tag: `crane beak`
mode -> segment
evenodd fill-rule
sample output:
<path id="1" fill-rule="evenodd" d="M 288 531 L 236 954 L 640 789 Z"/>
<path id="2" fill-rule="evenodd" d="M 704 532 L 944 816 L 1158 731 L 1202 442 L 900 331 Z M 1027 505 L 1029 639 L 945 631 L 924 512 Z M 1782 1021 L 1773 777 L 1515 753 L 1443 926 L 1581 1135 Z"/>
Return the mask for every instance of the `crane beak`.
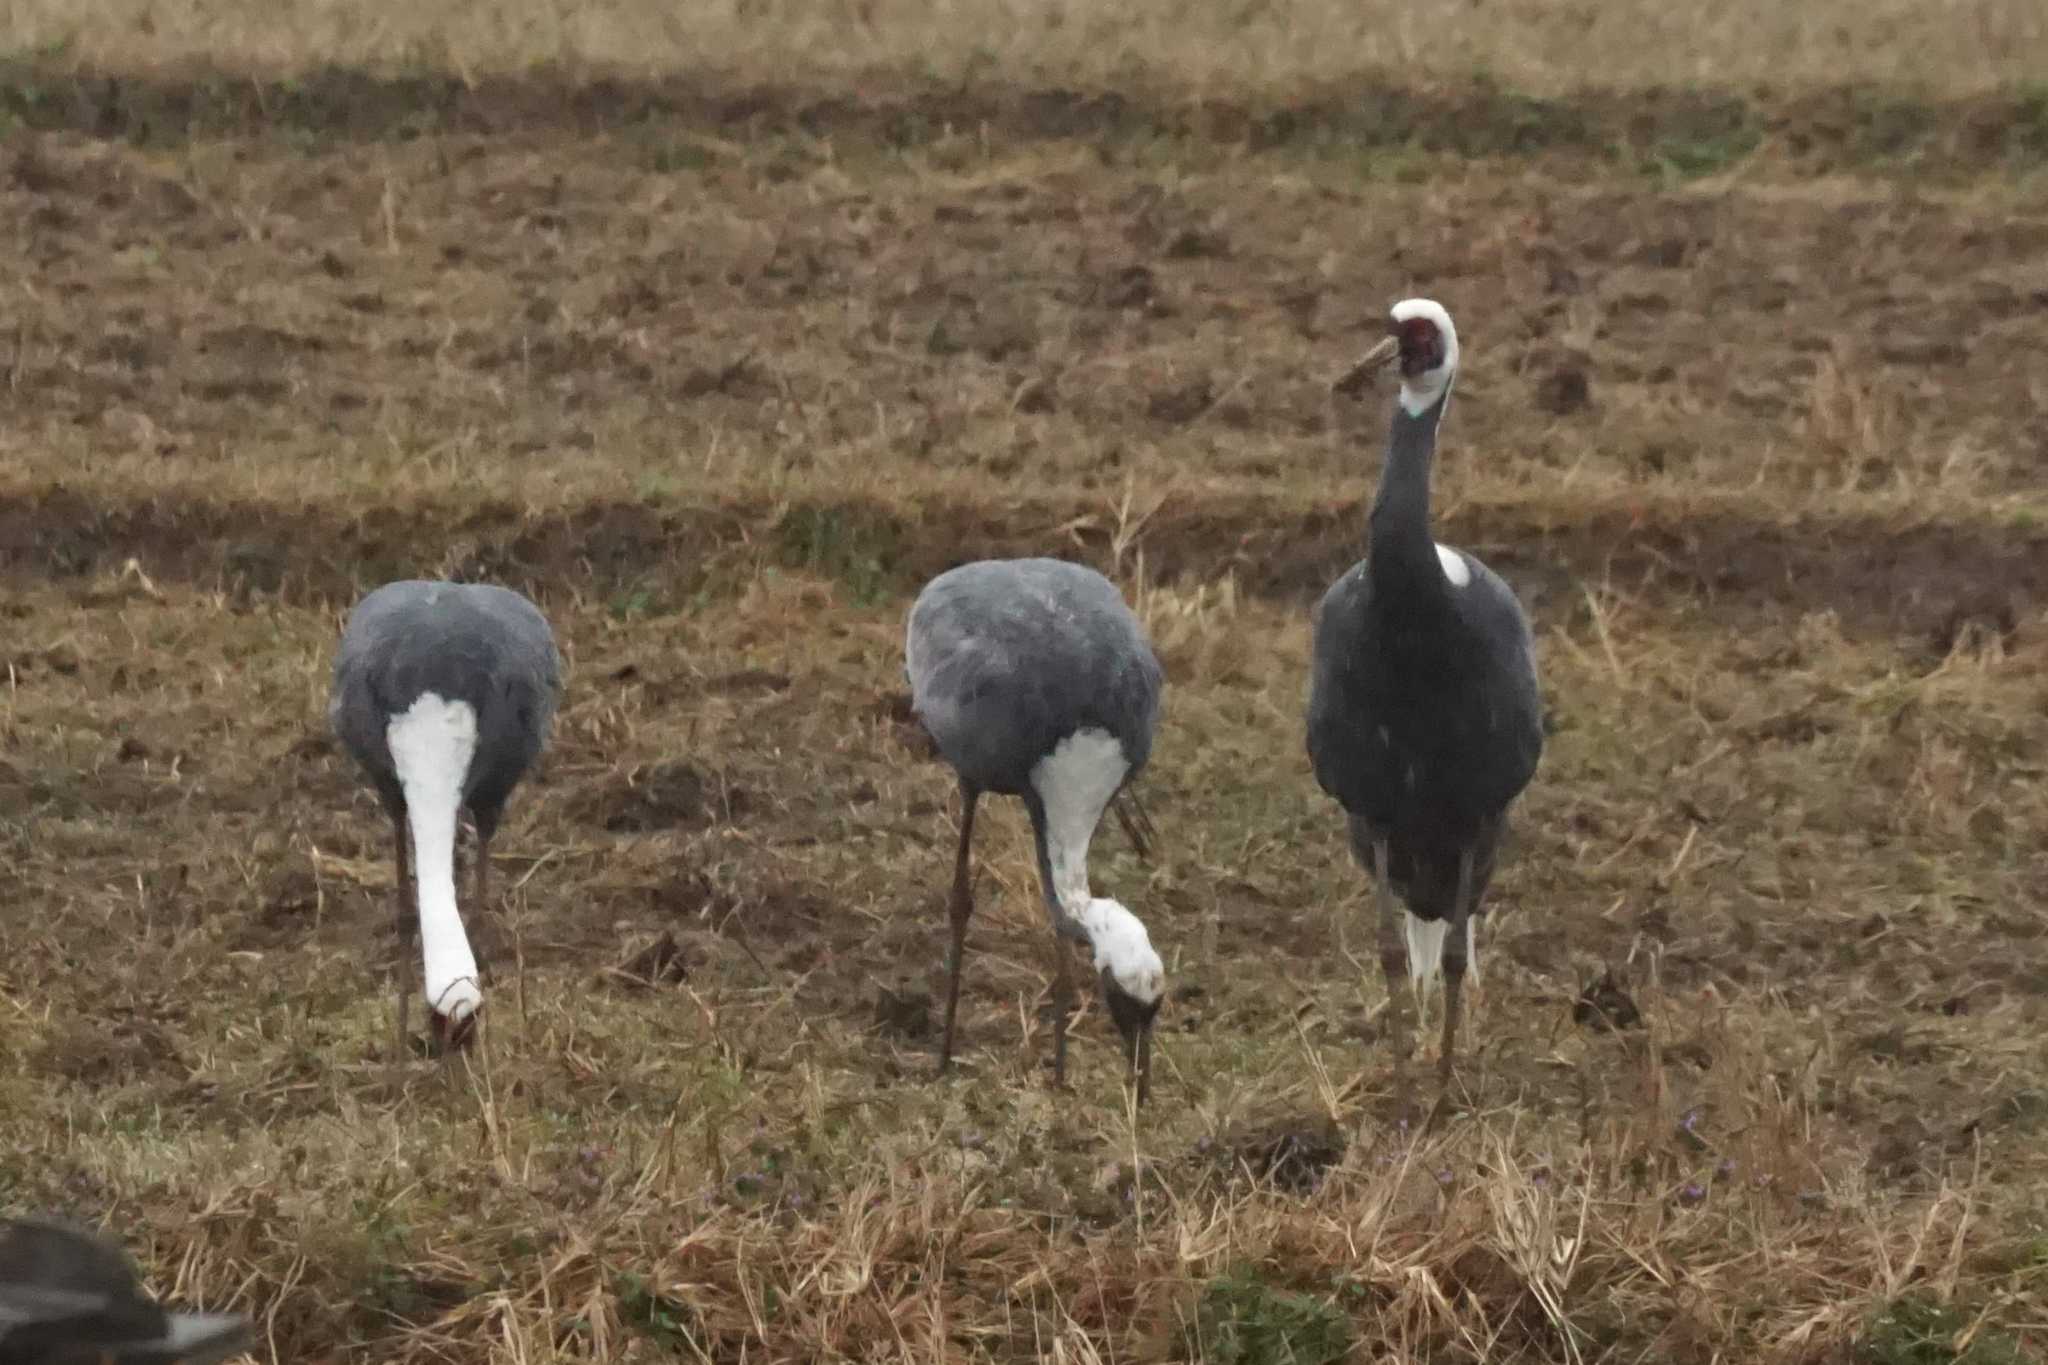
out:
<path id="1" fill-rule="evenodd" d="M 1136 1088 L 1137 1103 L 1144 1104 L 1149 1094 L 1151 1037 L 1160 1002 L 1156 999 L 1147 1004 L 1123 991 L 1105 969 L 1102 975 L 1105 1003 L 1123 1038 L 1129 1078 Z"/>
<path id="2" fill-rule="evenodd" d="M 460 1018 L 452 1020 L 438 1010 L 429 1010 L 429 1024 L 436 1054 L 443 1055 L 466 1048 L 475 1037 L 479 1008 L 463 1014 Z"/>
<path id="3" fill-rule="evenodd" d="M 1149 1096 L 1150 1064 L 1152 1023 L 1148 1021 L 1137 1028 L 1134 1034 L 1126 1039 L 1127 1059 L 1130 1079 L 1135 1088 L 1137 1105 L 1144 1106 Z"/>
<path id="4" fill-rule="evenodd" d="M 1387 336 L 1380 339 L 1356 365 L 1333 383 L 1333 391 L 1347 398 L 1357 398 L 1363 394 L 1376 372 L 1390 365 L 1399 356 L 1399 343 L 1395 337 Z"/>

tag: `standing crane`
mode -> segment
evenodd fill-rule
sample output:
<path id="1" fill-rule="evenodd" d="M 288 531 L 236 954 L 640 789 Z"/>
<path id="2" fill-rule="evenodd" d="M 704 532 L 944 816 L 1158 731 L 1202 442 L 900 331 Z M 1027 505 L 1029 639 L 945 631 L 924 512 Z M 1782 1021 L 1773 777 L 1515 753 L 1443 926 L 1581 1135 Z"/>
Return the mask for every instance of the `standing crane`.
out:
<path id="1" fill-rule="evenodd" d="M 1431 299 L 1408 299 L 1392 308 L 1387 334 L 1337 386 L 1353 396 L 1386 364 L 1397 366 L 1400 385 L 1385 462 L 1370 514 L 1368 555 L 1332 584 L 1317 610 L 1306 742 L 1318 783 L 1346 810 L 1351 846 L 1375 884 L 1379 957 L 1390 995 L 1388 1013 L 1399 1105 L 1408 1110 L 1410 1031 L 1401 987 L 1403 968 L 1423 1001 L 1439 973 L 1446 987 L 1439 1075 L 1446 1092 L 1453 1076 L 1462 987 L 1468 964 L 1476 958 L 1474 932 L 1510 809 L 1537 769 L 1543 740 L 1541 704 L 1528 621 L 1512 590 L 1473 555 L 1433 541 L 1430 526 L 1430 471 L 1460 354 L 1448 311 Z"/>
<path id="2" fill-rule="evenodd" d="M 0 1223 L 0 1365 L 77 1365 L 108 1360 L 153 1365 L 207 1365 L 250 1349 L 249 1324 L 239 1315 L 168 1312 L 141 1292 L 134 1266 L 118 1246 L 83 1229 L 44 1219 L 11 1219 Z"/>
<path id="3" fill-rule="evenodd" d="M 1164 967 L 1141 921 L 1118 901 L 1092 896 L 1086 867 L 1089 844 L 1107 805 L 1139 774 L 1150 757 L 1164 675 L 1142 628 L 1113 584 L 1087 567 L 1044 558 L 967 563 L 935 578 L 920 593 L 909 614 L 905 659 L 915 713 L 958 778 L 962 804 L 950 909 L 951 945 L 940 1072 L 950 1064 L 967 927 L 973 910 L 969 855 L 977 802 L 984 792 L 1021 796 L 1032 824 L 1043 899 L 1055 934 L 1054 1083 L 1064 1085 L 1067 1023 L 1077 1001 L 1065 940 L 1090 947 L 1105 1004 L 1123 1037 L 1129 1073 L 1142 1103 L 1149 1089 L 1151 1029 L 1164 991 Z"/>
<path id="4" fill-rule="evenodd" d="M 460 1047 L 470 1039 L 483 1001 L 474 956 L 457 906 L 454 855 L 459 807 L 468 809 L 475 826 L 474 904 L 487 904 L 489 849 L 508 797 L 544 746 L 559 690 L 559 661 L 550 627 L 532 601 L 499 586 L 403 580 L 382 586 L 362 599 L 351 613 L 336 656 L 329 714 L 333 729 L 371 781 L 393 824 L 395 849 L 398 941 L 398 1057 L 405 1056 L 409 996 L 405 963 L 415 929 L 421 940 L 423 983 L 433 1035 L 443 1048 Z"/>

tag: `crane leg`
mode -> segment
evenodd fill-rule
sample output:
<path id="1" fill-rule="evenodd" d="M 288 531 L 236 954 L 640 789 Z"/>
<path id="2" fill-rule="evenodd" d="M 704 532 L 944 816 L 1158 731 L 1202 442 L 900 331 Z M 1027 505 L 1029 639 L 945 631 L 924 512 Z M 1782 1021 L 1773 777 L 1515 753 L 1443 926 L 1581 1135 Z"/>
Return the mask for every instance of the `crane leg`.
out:
<path id="1" fill-rule="evenodd" d="M 416 890 L 412 874 L 409 839 L 404 812 L 402 808 L 393 813 L 396 883 L 394 892 L 395 912 L 395 960 L 393 973 L 397 996 L 397 1027 L 394 1061 L 402 1064 L 408 1057 L 409 1009 L 415 941 L 418 925 Z"/>
<path id="2" fill-rule="evenodd" d="M 474 851 L 475 864 L 473 876 L 474 903 L 479 913 L 483 913 L 488 905 L 488 876 L 491 835 L 478 829 Z"/>
<path id="3" fill-rule="evenodd" d="M 970 872 L 970 850 L 975 813 L 979 792 L 962 783 L 962 810 L 953 884 L 948 906 L 951 940 L 948 962 L 948 982 L 939 1073 L 944 1075 L 950 1066 L 967 929 L 973 908 Z"/>
<path id="4" fill-rule="evenodd" d="M 1472 909 L 1474 874 L 1474 852 L 1469 846 L 1460 856 L 1457 897 L 1452 919 L 1445 932 L 1442 965 L 1444 980 L 1444 1015 L 1438 1078 L 1446 1096 L 1454 1075 L 1456 1044 L 1462 992 L 1468 965 L 1468 941 L 1466 929 Z"/>
<path id="5" fill-rule="evenodd" d="M 1407 946 L 1401 910 L 1391 886 L 1389 850 L 1385 839 L 1377 839 L 1371 844 L 1377 921 L 1377 939 L 1381 965 L 1389 996 L 1386 1014 L 1388 1035 L 1393 1053 L 1394 1073 L 1397 1108 L 1405 1120 L 1413 1103 L 1407 1064 L 1412 1045 L 1408 1012 L 1411 993 L 1408 980 Z"/>
<path id="6" fill-rule="evenodd" d="M 1054 1045 L 1054 1083 L 1056 1088 L 1064 1088 L 1066 1084 L 1065 1071 L 1068 1025 L 1077 1003 L 1076 990 L 1072 975 L 1073 953 L 1070 944 L 1056 936 L 1054 942 L 1056 968 L 1053 1005 Z"/>

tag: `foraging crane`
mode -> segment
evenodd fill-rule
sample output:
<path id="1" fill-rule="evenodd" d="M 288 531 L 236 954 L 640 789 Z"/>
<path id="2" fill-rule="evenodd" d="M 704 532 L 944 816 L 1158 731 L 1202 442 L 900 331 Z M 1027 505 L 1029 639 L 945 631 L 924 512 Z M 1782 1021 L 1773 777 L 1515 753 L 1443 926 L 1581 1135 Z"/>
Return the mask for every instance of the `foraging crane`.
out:
<path id="1" fill-rule="evenodd" d="M 168 1312 L 141 1293 L 134 1267 L 119 1247 L 90 1232 L 48 1220 L 19 1219 L 0 1222 L 0 1365 L 79 1365 L 107 1360 L 153 1365 L 205 1365 L 250 1349 L 248 1322 L 238 1315 Z"/>
<path id="2" fill-rule="evenodd" d="M 1065 940 L 1091 947 L 1106 1007 L 1124 1038 L 1127 1065 L 1141 1103 L 1149 1090 L 1150 1033 L 1164 990 L 1164 967 L 1139 919 L 1117 901 L 1091 896 L 1086 864 L 1088 848 L 1103 811 L 1149 760 L 1164 675 L 1140 625 L 1113 584 L 1094 570 L 1050 558 L 966 563 L 930 581 L 909 614 L 905 659 L 915 713 L 959 779 L 962 807 L 949 914 L 952 935 L 940 1073 L 950 1064 L 967 926 L 973 909 L 969 863 L 976 804 L 984 792 L 1019 795 L 1031 819 L 1043 896 L 1056 938 L 1054 1083 L 1064 1085 L 1067 1023 L 1076 1001 Z"/>
<path id="3" fill-rule="evenodd" d="M 370 779 L 394 825 L 398 941 L 398 1057 L 405 1054 L 408 1005 L 405 960 L 415 928 L 421 939 L 423 984 L 433 1035 L 444 1048 L 468 1042 L 483 1001 L 474 956 L 457 907 L 454 859 L 458 807 L 467 807 L 476 827 L 474 901 L 486 904 L 489 847 L 510 792 L 539 754 L 545 742 L 559 687 L 559 662 L 550 627 L 532 601 L 500 586 L 401 580 L 364 596 L 350 615 L 337 653 L 329 715 L 333 729 Z"/>
<path id="4" fill-rule="evenodd" d="M 1376 885 L 1378 950 L 1390 994 L 1388 1010 L 1399 1104 L 1407 1109 L 1409 1030 L 1400 986 L 1404 963 L 1413 987 L 1426 999 L 1431 979 L 1441 973 L 1446 988 L 1439 1079 L 1451 1082 L 1462 986 L 1509 807 L 1537 770 L 1543 739 L 1541 705 L 1528 622 L 1512 590 L 1476 557 L 1432 540 L 1429 509 L 1431 462 L 1459 360 L 1456 332 L 1445 308 L 1430 299 L 1408 299 L 1393 306 L 1387 335 L 1337 386 L 1348 395 L 1361 392 L 1374 370 L 1397 364 L 1400 386 L 1386 459 L 1370 514 L 1368 555 L 1331 585 L 1317 612 L 1306 742 L 1318 783 L 1346 809 L 1352 848 Z"/>

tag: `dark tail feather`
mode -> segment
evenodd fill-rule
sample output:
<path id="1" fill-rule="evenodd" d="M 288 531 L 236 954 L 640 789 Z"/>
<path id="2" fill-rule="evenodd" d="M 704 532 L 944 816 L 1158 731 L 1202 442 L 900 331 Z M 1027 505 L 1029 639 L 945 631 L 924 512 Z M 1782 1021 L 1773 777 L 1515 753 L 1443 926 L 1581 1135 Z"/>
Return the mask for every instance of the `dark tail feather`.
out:
<path id="1" fill-rule="evenodd" d="M 1139 800 L 1134 786 L 1125 785 L 1112 801 L 1112 807 L 1127 838 L 1140 858 L 1149 862 L 1158 838 L 1157 830 Z"/>

